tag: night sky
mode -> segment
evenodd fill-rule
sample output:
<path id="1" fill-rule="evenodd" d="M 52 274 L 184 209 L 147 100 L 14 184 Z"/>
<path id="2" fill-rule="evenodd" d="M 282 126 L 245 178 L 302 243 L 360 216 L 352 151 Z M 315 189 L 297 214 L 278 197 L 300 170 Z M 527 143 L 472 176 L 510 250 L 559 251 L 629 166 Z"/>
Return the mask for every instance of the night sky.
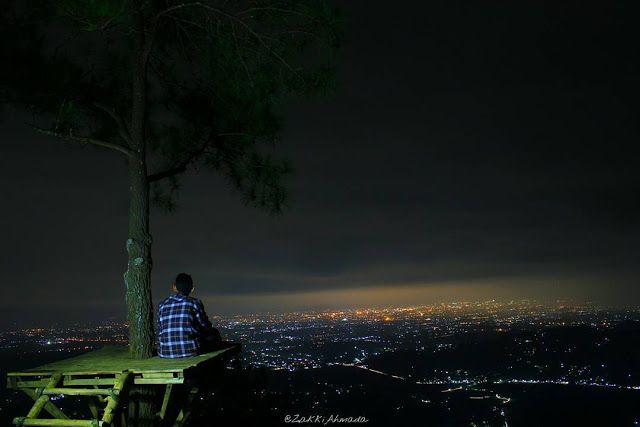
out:
<path id="1" fill-rule="evenodd" d="M 291 210 L 279 219 L 245 206 L 220 177 L 204 171 L 185 176 L 175 214 L 153 213 L 154 301 L 166 296 L 175 273 L 190 272 L 210 314 L 465 300 L 527 298 L 546 299 L 565 298 L 618 304 L 639 302 L 640 204 L 638 161 L 640 81 L 637 15 L 626 2 L 544 1 L 394 2 L 351 0 L 342 3 L 347 38 L 338 58 L 338 85 L 329 99 L 291 104 L 279 152 L 292 159 L 296 171 L 289 183 L 292 195 Z M 71 145 L 32 133 L 23 113 L 4 110 L 1 127 L 0 186 L 3 236 L 0 261 L 2 325 L 100 319 L 123 314 L 127 195 L 125 162 L 114 153 Z"/>

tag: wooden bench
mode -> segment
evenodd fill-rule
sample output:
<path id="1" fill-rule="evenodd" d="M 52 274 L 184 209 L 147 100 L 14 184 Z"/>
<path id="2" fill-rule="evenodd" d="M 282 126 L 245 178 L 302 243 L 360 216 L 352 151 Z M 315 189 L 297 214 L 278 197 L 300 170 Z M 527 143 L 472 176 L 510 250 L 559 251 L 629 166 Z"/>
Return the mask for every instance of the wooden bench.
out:
<path id="1" fill-rule="evenodd" d="M 18 426 L 84 426 L 88 427 L 105 426 L 126 422 L 122 409 L 122 404 L 127 398 L 128 391 L 132 385 L 145 386 L 164 386 L 164 395 L 158 417 L 166 423 L 165 417 L 172 395 L 173 387 L 197 378 L 201 373 L 217 363 L 224 363 L 239 353 L 241 346 L 235 343 L 231 343 L 216 351 L 192 357 L 169 359 L 156 357 L 140 360 L 131 358 L 127 347 L 108 347 L 56 362 L 19 372 L 11 372 L 7 374 L 7 387 L 21 390 L 35 401 L 27 416 L 14 418 L 13 423 Z M 50 400 L 51 396 L 87 396 L 93 419 L 71 419 Z M 173 422 L 173 426 L 182 426 L 186 420 L 190 409 L 188 404 L 178 412 Z M 197 387 L 190 387 L 188 403 L 192 402 L 198 392 Z M 52 418 L 38 418 L 44 409 Z M 116 416 L 119 412 L 123 415 L 119 421 Z"/>

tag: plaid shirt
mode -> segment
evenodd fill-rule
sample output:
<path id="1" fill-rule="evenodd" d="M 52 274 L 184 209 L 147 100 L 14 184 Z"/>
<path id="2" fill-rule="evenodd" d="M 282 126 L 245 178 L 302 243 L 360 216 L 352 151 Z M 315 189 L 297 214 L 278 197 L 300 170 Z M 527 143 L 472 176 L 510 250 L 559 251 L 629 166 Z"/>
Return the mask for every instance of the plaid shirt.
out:
<path id="1" fill-rule="evenodd" d="M 192 356 L 199 354 L 199 345 L 198 338 L 213 327 L 205 312 L 203 304 L 199 299 L 186 296 L 177 293 L 166 298 L 159 304 L 158 315 L 158 353 L 161 358 L 176 358 Z"/>

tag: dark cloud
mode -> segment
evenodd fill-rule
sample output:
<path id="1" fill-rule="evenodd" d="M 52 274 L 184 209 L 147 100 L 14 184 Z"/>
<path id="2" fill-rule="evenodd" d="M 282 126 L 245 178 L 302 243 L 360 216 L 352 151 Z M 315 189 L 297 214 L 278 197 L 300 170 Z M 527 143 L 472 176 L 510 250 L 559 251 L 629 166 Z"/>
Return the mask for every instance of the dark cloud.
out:
<path id="1" fill-rule="evenodd" d="M 168 216 L 154 212 L 154 293 L 160 298 L 177 270 L 193 271 L 202 295 L 235 296 L 435 283 L 505 281 L 536 295 L 535 281 L 565 280 L 576 294 L 598 282 L 601 296 L 623 295 L 626 302 L 638 300 L 639 176 L 637 172 L 640 75 L 637 26 L 629 2 L 470 2 L 416 3 L 392 7 L 387 3 L 352 1 L 343 4 L 347 21 L 347 42 L 339 56 L 339 87 L 331 100 L 291 105 L 281 150 L 295 162 L 296 174 L 290 183 L 293 196 L 292 211 L 277 220 L 243 206 L 219 177 L 194 172 L 185 178 L 178 213 Z M 3 237 L 1 297 L 7 307 L 23 302 L 26 293 L 33 302 L 33 315 L 87 304 L 91 313 L 116 313 L 123 298 L 121 275 L 125 264 L 126 182 L 123 163 L 112 154 L 69 146 L 31 134 L 20 115 L 8 115 L 3 125 L 3 155 L 0 161 Z M 248 308 L 261 306 L 261 298 L 256 296 Z"/>

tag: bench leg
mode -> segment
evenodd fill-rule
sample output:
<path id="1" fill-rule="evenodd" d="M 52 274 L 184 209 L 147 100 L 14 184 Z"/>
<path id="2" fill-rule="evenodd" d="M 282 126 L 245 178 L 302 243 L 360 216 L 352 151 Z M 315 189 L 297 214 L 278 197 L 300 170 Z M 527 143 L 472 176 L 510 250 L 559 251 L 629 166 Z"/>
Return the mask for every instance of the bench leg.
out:
<path id="1" fill-rule="evenodd" d="M 181 409 L 178 414 L 174 423 L 174 427 L 180 427 L 184 426 L 187 421 L 190 414 L 193 408 L 193 402 L 197 396 L 199 391 L 198 387 L 193 387 L 189 392 L 186 401 Z"/>
<path id="2" fill-rule="evenodd" d="M 164 395 L 160 411 L 158 415 L 161 420 L 164 420 L 171 396 L 172 391 L 173 387 L 173 384 L 167 384 L 166 386 Z"/>

